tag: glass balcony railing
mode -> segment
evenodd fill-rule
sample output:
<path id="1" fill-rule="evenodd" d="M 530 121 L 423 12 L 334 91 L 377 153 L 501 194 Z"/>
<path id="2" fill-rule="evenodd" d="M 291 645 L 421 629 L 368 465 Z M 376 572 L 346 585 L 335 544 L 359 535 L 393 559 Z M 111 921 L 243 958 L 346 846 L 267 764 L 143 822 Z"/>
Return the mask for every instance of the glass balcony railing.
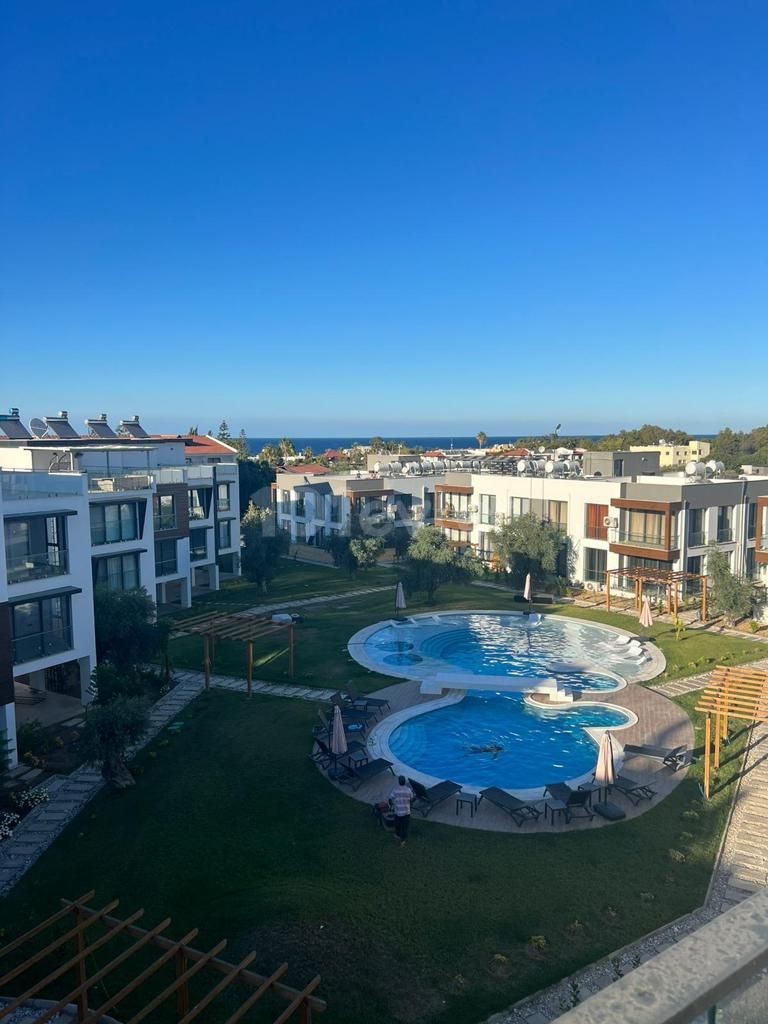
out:
<path id="1" fill-rule="evenodd" d="M 436 513 L 436 517 L 442 519 L 464 522 L 468 522 L 472 520 L 472 513 L 466 510 L 455 510 L 449 506 L 440 510 Z"/>
<path id="2" fill-rule="evenodd" d="M 668 545 L 666 538 L 655 535 L 640 534 L 627 531 L 619 531 L 618 538 L 618 543 L 659 550 L 673 550 L 677 548 L 678 544 L 677 534 L 670 534 Z"/>
<path id="3" fill-rule="evenodd" d="M 31 661 L 69 650 L 73 648 L 71 628 L 67 627 L 12 639 L 12 657 L 14 665 Z"/>
<path id="4" fill-rule="evenodd" d="M 58 548 L 36 553 L 19 555 L 7 555 L 7 581 L 9 585 L 66 574 L 69 570 L 68 551 L 62 548 Z"/>
<path id="5" fill-rule="evenodd" d="M 0 490 L 5 501 L 45 497 L 69 497 L 83 493 L 83 477 L 81 473 L 61 474 L 23 470 L 19 469 L 0 473 Z"/>
<path id="6" fill-rule="evenodd" d="M 113 492 L 143 490 L 150 489 L 152 484 L 150 472 L 136 469 L 115 473 L 106 471 L 88 471 L 88 492 Z"/>
<path id="7" fill-rule="evenodd" d="M 177 524 L 177 520 L 175 512 L 168 513 L 163 513 L 153 517 L 154 528 L 155 532 L 159 531 L 176 529 Z"/>
<path id="8" fill-rule="evenodd" d="M 228 511 L 230 510 L 231 506 L 230 500 L 228 499 L 219 498 L 217 501 L 217 509 L 219 512 Z"/>
<path id="9" fill-rule="evenodd" d="M 207 545 L 196 545 L 190 548 L 190 561 L 199 561 L 205 559 L 207 556 Z"/>
<path id="10" fill-rule="evenodd" d="M 761 535 L 759 546 L 759 548 L 762 552 L 768 550 L 768 532 L 766 532 Z"/>
<path id="11" fill-rule="evenodd" d="M 178 570 L 177 563 L 177 558 L 172 558 L 156 561 L 156 576 L 159 577 L 173 575 L 177 574 Z"/>
<path id="12" fill-rule="evenodd" d="M 723 527 L 717 529 L 717 543 L 725 543 L 733 541 L 734 537 L 733 530 L 731 527 Z"/>
<path id="13" fill-rule="evenodd" d="M 688 542 L 689 546 L 704 546 L 706 543 L 705 534 L 705 530 L 697 530 L 695 531 L 690 531 L 688 535 Z"/>
<path id="14" fill-rule="evenodd" d="M 208 518 L 207 514 L 205 510 L 202 506 L 193 506 L 189 508 L 189 518 L 192 520 L 202 520 Z"/>

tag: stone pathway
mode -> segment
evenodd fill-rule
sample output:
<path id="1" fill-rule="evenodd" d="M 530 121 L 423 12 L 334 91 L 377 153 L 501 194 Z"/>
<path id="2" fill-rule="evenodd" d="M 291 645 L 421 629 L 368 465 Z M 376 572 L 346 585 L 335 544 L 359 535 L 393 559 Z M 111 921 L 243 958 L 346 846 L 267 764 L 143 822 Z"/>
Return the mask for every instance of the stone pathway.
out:
<path id="1" fill-rule="evenodd" d="M 707 672 L 660 684 L 649 688 L 668 697 L 674 697 L 679 696 L 702 689 L 708 684 L 712 671 Z M 749 662 L 747 667 L 762 670 L 768 670 L 768 658 Z"/>
<path id="2" fill-rule="evenodd" d="M 232 614 L 239 616 L 258 616 L 283 610 L 341 601 L 347 598 L 351 598 L 389 591 L 393 591 L 393 604 L 394 602 L 394 594 L 393 585 L 389 585 L 364 588 L 328 595 L 322 595 L 314 597 L 255 606 Z"/>
<path id="3" fill-rule="evenodd" d="M 26 816 L 10 838 L 0 845 L 0 897 L 7 894 L 29 868 L 105 784 L 99 769 L 84 764 L 67 776 L 53 776 L 44 783 L 50 795 L 49 802 L 40 805 Z M 145 746 L 204 689 L 204 675 L 198 672 L 182 671 L 175 674 L 176 686 L 154 705 L 150 713 L 150 724 L 147 734 L 130 752 L 134 753 Z M 321 702 L 327 702 L 335 690 L 271 684 L 254 679 L 252 692 L 275 696 Z M 246 692 L 246 681 L 224 676 L 211 676 L 211 687 Z M 34 784 L 37 776 L 24 775 L 24 780 Z"/>
<path id="4" fill-rule="evenodd" d="M 578 972 L 487 1020 L 486 1024 L 550 1024 L 573 1005 L 574 985 L 582 1001 L 661 952 L 751 895 L 757 889 L 768 885 L 768 808 L 764 797 L 768 787 L 768 726 L 755 726 L 724 839 L 705 904 L 697 910 Z"/>

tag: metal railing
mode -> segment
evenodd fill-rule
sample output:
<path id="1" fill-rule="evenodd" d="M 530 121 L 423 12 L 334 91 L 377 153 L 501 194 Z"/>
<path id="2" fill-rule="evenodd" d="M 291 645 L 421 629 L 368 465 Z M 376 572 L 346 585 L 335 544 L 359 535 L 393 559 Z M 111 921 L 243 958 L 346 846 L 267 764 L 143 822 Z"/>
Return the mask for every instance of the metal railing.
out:
<path id="1" fill-rule="evenodd" d="M 177 524 L 177 519 L 175 511 L 170 513 L 163 513 L 153 516 L 154 531 L 172 530 L 176 528 Z"/>
<path id="2" fill-rule="evenodd" d="M 706 545 L 705 532 L 702 528 L 702 530 L 689 531 L 688 538 L 688 542 L 689 546 L 702 546 Z"/>
<path id="3" fill-rule="evenodd" d="M 436 518 L 465 522 L 472 521 L 473 515 L 468 511 L 464 510 L 456 511 L 449 507 L 437 510 L 435 513 Z"/>
<path id="4" fill-rule="evenodd" d="M 91 471 L 87 474 L 89 492 L 110 492 L 144 490 L 151 489 L 152 479 L 148 471 L 135 470 L 116 473 L 104 471 Z"/>
<path id="5" fill-rule="evenodd" d="M 189 518 L 192 520 L 202 520 L 208 518 L 205 508 L 201 506 L 189 506 Z"/>
<path id="6" fill-rule="evenodd" d="M 62 547 L 41 552 L 7 557 L 7 583 L 10 585 L 36 579 L 40 579 L 67 574 L 69 570 L 68 551 Z"/>
<path id="7" fill-rule="evenodd" d="M 729 527 L 725 527 L 723 528 L 718 528 L 717 533 L 717 543 L 723 543 L 732 542 L 734 538 L 733 528 Z"/>
<path id="8" fill-rule="evenodd" d="M 608 541 L 608 528 L 603 526 L 587 526 L 585 529 L 585 538 L 587 539 Z"/>
<path id="9" fill-rule="evenodd" d="M 207 545 L 198 545 L 190 548 L 190 560 L 195 561 L 204 560 L 207 556 Z"/>
<path id="10" fill-rule="evenodd" d="M 14 664 L 20 664 L 72 649 L 73 648 L 71 626 L 60 629 L 26 635 L 12 640 L 12 658 Z"/>
<path id="11" fill-rule="evenodd" d="M 606 570 L 585 569 L 584 574 L 584 582 L 590 582 L 604 585 L 606 577 Z"/>
<path id="12" fill-rule="evenodd" d="M 618 542 L 652 549 L 663 550 L 672 550 L 677 548 L 678 544 L 677 534 L 671 533 L 668 544 L 665 537 L 652 536 L 645 534 L 634 533 L 627 531 L 619 531 L 618 536 Z"/>
<path id="13" fill-rule="evenodd" d="M 178 571 L 178 566 L 177 557 L 163 559 L 165 560 L 156 561 L 156 576 L 158 577 L 172 575 L 176 574 Z"/>
<path id="14" fill-rule="evenodd" d="M 231 503 L 230 499 L 217 498 L 217 510 L 221 512 L 222 511 L 229 511 L 231 507 Z"/>

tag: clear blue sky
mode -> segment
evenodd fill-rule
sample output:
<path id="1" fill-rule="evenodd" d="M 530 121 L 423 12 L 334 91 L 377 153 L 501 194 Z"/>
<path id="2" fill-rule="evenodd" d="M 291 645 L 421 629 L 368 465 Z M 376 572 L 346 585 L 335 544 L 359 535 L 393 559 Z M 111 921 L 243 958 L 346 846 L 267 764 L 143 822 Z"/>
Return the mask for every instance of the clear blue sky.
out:
<path id="1" fill-rule="evenodd" d="M 24 3 L 6 2 L 2 38 L 0 406 L 19 405 L 25 418 L 67 407 L 76 418 L 106 410 L 113 420 L 137 412 L 156 429 L 216 426 L 222 417 L 250 433 L 521 432 L 563 423 L 564 432 L 601 430 L 653 420 L 701 431 L 766 422 L 768 301 L 768 4 L 763 0 L 310 0 Z"/>

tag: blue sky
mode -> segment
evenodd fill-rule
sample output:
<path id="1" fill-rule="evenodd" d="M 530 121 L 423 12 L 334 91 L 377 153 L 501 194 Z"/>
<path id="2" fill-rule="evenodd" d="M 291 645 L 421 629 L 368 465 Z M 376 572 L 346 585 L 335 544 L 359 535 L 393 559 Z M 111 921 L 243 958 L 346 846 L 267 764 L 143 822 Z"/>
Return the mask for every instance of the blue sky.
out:
<path id="1" fill-rule="evenodd" d="M 704 431 L 764 423 L 767 344 L 768 7 L 763 0 L 577 0 L 220 2 L 42 3 L 5 4 L 2 70 L 0 406 L 19 405 L 25 417 L 68 408 L 75 419 L 106 410 L 114 420 L 137 412 L 157 430 L 228 422 L 253 434 L 524 432 L 563 423 L 564 432 L 595 431 L 653 421 Z"/>

